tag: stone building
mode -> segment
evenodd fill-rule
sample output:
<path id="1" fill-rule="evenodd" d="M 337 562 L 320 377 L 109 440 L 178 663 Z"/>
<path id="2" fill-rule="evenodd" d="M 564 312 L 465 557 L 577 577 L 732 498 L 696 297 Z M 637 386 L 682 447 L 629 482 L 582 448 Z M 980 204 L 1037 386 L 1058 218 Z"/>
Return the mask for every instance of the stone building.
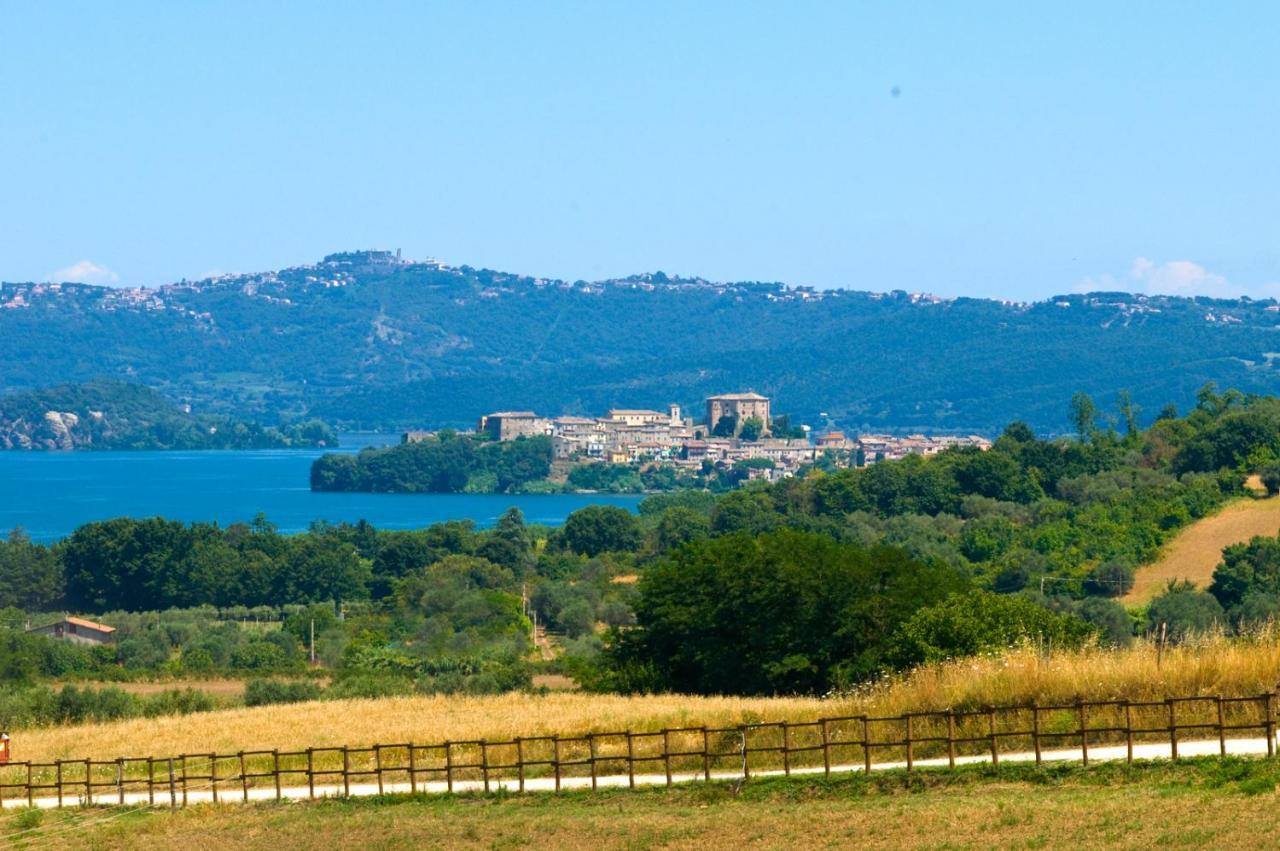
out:
<path id="1" fill-rule="evenodd" d="M 714 395 L 706 399 L 707 420 L 706 424 L 709 432 L 713 431 L 724 416 L 732 417 L 736 419 L 735 434 L 740 431 L 744 421 L 753 417 L 760 419 L 766 432 L 771 422 L 770 409 L 770 400 L 762 395 L 754 392 Z"/>
<path id="2" fill-rule="evenodd" d="M 549 418 L 541 417 L 530 411 L 502 411 L 482 416 L 477 426 L 477 433 L 488 434 L 491 439 L 502 441 L 512 440 L 521 436 L 529 437 L 541 435 L 548 435 L 552 433 L 552 422 Z"/>

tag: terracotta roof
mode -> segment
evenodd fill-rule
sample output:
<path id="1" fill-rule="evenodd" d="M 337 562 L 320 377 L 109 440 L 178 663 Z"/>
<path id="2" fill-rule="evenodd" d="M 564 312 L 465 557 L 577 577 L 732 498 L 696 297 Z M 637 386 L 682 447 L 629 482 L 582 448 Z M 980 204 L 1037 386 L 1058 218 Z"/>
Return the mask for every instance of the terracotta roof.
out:
<path id="1" fill-rule="evenodd" d="M 103 632 L 114 632 L 115 628 L 107 625 L 72 616 L 68 616 L 64 620 L 69 623 Z"/>

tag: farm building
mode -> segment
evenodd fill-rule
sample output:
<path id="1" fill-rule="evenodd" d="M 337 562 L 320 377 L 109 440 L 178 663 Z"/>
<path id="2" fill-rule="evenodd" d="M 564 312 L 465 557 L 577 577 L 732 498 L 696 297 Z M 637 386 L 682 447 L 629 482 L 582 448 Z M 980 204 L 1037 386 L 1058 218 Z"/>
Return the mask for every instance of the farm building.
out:
<path id="1" fill-rule="evenodd" d="M 29 629 L 28 633 L 44 635 L 81 644 L 96 645 L 109 643 L 114 640 L 115 628 L 107 625 L 72 616 L 68 616 L 56 622 Z"/>

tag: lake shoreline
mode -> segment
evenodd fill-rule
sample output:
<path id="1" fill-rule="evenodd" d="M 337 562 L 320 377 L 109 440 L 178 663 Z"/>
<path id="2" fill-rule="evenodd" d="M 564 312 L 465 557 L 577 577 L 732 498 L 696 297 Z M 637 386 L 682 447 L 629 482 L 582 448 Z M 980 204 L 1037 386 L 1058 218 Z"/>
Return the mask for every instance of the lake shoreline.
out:
<path id="1" fill-rule="evenodd" d="M 123 516 L 138 518 L 160 516 L 186 522 L 215 522 L 222 526 L 253 520 L 260 512 L 283 533 L 304 532 L 313 522 L 354 523 L 362 519 L 381 529 L 413 529 L 451 520 L 468 520 L 483 528 L 493 525 L 506 509 L 519 507 L 530 524 L 559 525 L 572 512 L 588 505 L 610 504 L 636 511 L 643 494 L 410 494 L 311 492 L 308 477 L 311 461 L 326 449 L 268 449 L 264 450 L 118 450 L 46 452 L 0 452 L 0 536 L 20 527 L 34 540 L 44 543 L 60 540 L 83 524 Z M 356 452 L 381 436 L 362 433 L 343 435 L 343 451 Z"/>

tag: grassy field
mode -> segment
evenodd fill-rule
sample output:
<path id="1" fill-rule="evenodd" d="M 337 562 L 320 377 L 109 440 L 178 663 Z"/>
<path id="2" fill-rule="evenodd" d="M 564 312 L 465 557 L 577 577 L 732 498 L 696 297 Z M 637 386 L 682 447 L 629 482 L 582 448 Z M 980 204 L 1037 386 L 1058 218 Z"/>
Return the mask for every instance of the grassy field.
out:
<path id="1" fill-rule="evenodd" d="M 284 749 L 413 741 L 422 743 L 481 738 L 506 741 L 514 736 L 648 730 L 694 725 L 727 726 L 769 720 L 803 721 L 848 714 L 896 715 L 903 712 L 1028 703 L 1066 703 L 1078 699 L 1162 699 L 1168 696 L 1211 695 L 1257 695 L 1275 688 L 1280 675 L 1280 636 L 1271 630 L 1242 641 L 1213 636 L 1166 650 L 1161 659 L 1152 643 L 1140 642 L 1125 650 L 1090 648 L 1076 652 L 1044 654 L 1032 648 L 929 666 L 837 698 L 743 698 L 670 695 L 631 696 L 555 693 L 544 695 L 512 694 L 483 697 L 440 696 L 331 701 L 221 710 L 184 716 L 12 731 L 14 759 L 98 758 L 277 748 Z"/>
<path id="2" fill-rule="evenodd" d="M 1245 499 L 1231 503 L 1221 511 L 1197 522 L 1183 530 L 1169 542 L 1156 562 L 1138 569 L 1133 590 L 1119 601 L 1128 606 L 1137 606 L 1145 603 L 1162 590 L 1170 580 L 1188 579 L 1200 587 L 1207 587 L 1221 558 L 1222 549 L 1230 544 L 1245 542 L 1258 535 L 1273 536 L 1280 532 L 1280 497 L 1264 499 Z"/>
<path id="3" fill-rule="evenodd" d="M 0 817 L 0 833 L 16 847 L 80 844 L 94 849 L 211 847 L 232 849 L 370 847 L 678 849 L 833 847 L 973 849 L 984 848 L 1273 848 L 1280 764 L 1275 760 L 1209 759 L 1124 766 L 979 768 L 819 779 L 775 779 L 663 789 L 528 795 L 410 797 L 289 804 L 201 806 L 175 812 L 84 809 Z"/>
<path id="4" fill-rule="evenodd" d="M 479 738 L 508 739 L 517 735 L 651 729 L 690 725 L 731 725 L 760 720 L 817 718 L 833 704 L 814 698 L 709 698 L 673 695 L 636 697 L 555 693 L 544 696 L 513 693 L 486 697 L 440 696 L 328 701 L 222 710 L 183 716 L 14 731 L 14 759 L 42 759 L 213 751 L 230 752 L 254 748 L 297 748 L 415 741 L 422 743 Z"/>

